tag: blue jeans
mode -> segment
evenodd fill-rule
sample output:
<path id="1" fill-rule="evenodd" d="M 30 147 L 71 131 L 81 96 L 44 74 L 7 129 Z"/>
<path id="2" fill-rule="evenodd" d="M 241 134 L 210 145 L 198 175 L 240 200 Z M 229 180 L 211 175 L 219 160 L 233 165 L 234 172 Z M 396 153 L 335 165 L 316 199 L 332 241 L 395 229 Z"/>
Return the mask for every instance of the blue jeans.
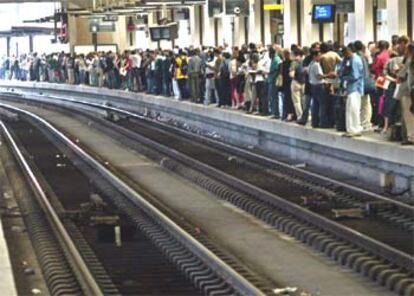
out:
<path id="1" fill-rule="evenodd" d="M 114 70 L 109 70 L 107 73 L 107 86 L 109 89 L 113 89 L 116 88 L 116 79 L 115 75 Z"/>
<path id="2" fill-rule="evenodd" d="M 327 114 L 327 96 L 325 86 L 322 84 L 318 84 L 316 85 L 312 85 L 311 88 L 312 98 L 313 100 L 311 114 L 312 112 L 312 127 L 329 128 L 329 122 Z"/>
<path id="3" fill-rule="evenodd" d="M 304 106 L 302 116 L 300 119 L 298 119 L 299 122 L 305 124 L 307 123 L 309 116 L 309 112 L 311 108 L 312 96 L 308 94 L 306 94 L 305 97 Z"/>
<path id="4" fill-rule="evenodd" d="M 152 77 L 147 76 L 147 93 L 149 94 L 153 93 L 154 88 L 153 79 Z"/>
<path id="5" fill-rule="evenodd" d="M 130 92 L 132 89 L 133 83 L 132 78 L 133 80 L 132 75 L 132 70 L 129 71 L 128 70 L 125 76 L 126 87 Z"/>
<path id="6" fill-rule="evenodd" d="M 80 70 L 79 73 L 79 83 L 81 84 L 85 84 L 85 82 L 86 74 L 84 70 Z"/>
<path id="7" fill-rule="evenodd" d="M 269 83 L 268 84 L 268 91 L 267 96 L 268 94 L 269 109 L 270 115 L 272 115 L 276 117 L 280 117 L 279 108 L 279 96 L 277 88 L 275 84 L 276 83 L 271 82 Z"/>
<path id="8" fill-rule="evenodd" d="M 163 76 L 162 90 L 163 95 L 168 97 L 171 96 L 172 83 L 171 78 L 167 77 L 168 76 Z"/>

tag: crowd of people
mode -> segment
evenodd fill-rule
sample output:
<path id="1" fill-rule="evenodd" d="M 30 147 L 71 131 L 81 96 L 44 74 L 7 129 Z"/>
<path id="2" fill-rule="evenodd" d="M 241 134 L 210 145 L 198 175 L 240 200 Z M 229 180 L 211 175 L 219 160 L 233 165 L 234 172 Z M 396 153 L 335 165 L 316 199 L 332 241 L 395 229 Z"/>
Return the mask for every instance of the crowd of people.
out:
<path id="1" fill-rule="evenodd" d="M 0 78 L 86 85 L 159 95 L 206 105 L 215 104 L 219 107 L 237 109 L 250 113 L 305 125 L 310 123 L 313 128 L 334 128 L 344 132 L 345 137 L 359 137 L 363 132 L 376 131 L 388 138 L 406 145 L 414 145 L 414 43 L 405 36 L 393 36 L 392 41 L 371 42 L 366 44 L 358 40 L 345 46 L 330 42 L 315 43 L 308 47 L 293 45 L 287 50 L 275 45 L 265 46 L 253 44 L 231 48 L 227 46 L 192 48 L 182 48 L 176 47 L 171 50 L 129 50 L 122 53 L 98 52 L 74 55 L 63 53 L 40 55 L 36 53 L 3 59 L 1 63 Z"/>

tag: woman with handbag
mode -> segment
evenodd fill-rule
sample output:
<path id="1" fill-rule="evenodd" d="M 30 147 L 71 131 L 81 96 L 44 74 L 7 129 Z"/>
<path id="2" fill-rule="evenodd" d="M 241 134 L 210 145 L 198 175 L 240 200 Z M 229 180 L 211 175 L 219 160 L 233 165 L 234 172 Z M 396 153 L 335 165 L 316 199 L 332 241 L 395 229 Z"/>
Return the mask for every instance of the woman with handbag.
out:
<path id="1" fill-rule="evenodd" d="M 384 68 L 387 63 L 389 59 L 389 54 L 388 50 L 390 45 L 388 41 L 380 40 L 377 46 L 378 50 L 378 54 L 375 58 L 371 68 L 374 75 L 374 79 L 375 79 L 377 87 L 377 91 L 371 96 L 371 102 L 373 109 L 372 123 L 376 126 L 381 126 L 382 122 L 382 118 L 379 111 L 381 111 L 380 104 L 380 100 L 384 93 L 384 89 L 387 86 L 381 86 L 384 80 L 386 84 L 385 78 L 383 75 Z"/>
<path id="2" fill-rule="evenodd" d="M 405 57 L 405 62 L 403 67 L 398 73 L 397 77 L 397 81 L 400 82 L 400 86 L 396 95 L 396 98 L 400 100 L 402 115 L 402 122 L 406 132 L 403 136 L 403 140 L 402 145 L 414 145 L 414 100 L 412 91 L 414 83 L 414 43 L 410 43 L 407 47 Z"/>
<path id="3" fill-rule="evenodd" d="M 384 68 L 383 75 L 389 82 L 388 88 L 384 91 L 384 103 L 381 114 L 383 115 L 384 119 L 384 124 L 380 134 L 386 135 L 390 125 L 394 123 L 395 119 L 396 111 L 398 104 L 398 100 L 395 95 L 400 85 L 397 82 L 397 76 L 398 72 L 402 66 L 403 58 L 404 57 L 398 56 L 397 52 L 390 52 L 390 59 Z"/>
<path id="4" fill-rule="evenodd" d="M 283 107 L 282 120 L 289 121 L 293 121 L 295 116 L 295 112 L 292 99 L 292 94 L 291 89 L 292 79 L 289 74 L 292 61 L 291 56 L 290 50 L 285 49 L 283 52 L 283 62 L 281 65 L 281 71 L 280 71 L 282 83 L 283 103 Z"/>

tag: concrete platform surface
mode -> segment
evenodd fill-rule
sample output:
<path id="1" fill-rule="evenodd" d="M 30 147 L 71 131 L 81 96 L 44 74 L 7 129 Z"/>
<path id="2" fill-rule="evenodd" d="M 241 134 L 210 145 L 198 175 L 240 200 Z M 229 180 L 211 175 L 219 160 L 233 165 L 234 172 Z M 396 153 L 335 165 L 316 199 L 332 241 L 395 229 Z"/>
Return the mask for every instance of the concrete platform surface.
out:
<path id="1" fill-rule="evenodd" d="M 3 226 L 0 218 L 0 294 L 3 295 L 12 296 L 17 295 L 15 284 L 12 267 L 9 255 L 9 252 L 3 230 Z"/>
<path id="2" fill-rule="evenodd" d="M 248 265 L 280 285 L 299 287 L 317 295 L 335 295 L 339 296 L 362 295 L 391 295 L 388 291 L 364 280 L 358 274 L 340 267 L 322 255 L 309 249 L 300 243 L 266 225 L 226 203 L 218 200 L 207 192 L 179 177 L 172 174 L 157 164 L 140 155 L 84 123 L 60 113 L 30 106 L 23 107 L 43 117 L 59 128 L 76 137 L 82 145 L 95 152 L 112 166 L 126 174 L 129 178 L 153 194 L 163 203 L 214 239 Z M 15 103 L 19 108 L 24 105 Z"/>
<path id="3" fill-rule="evenodd" d="M 27 87 L 48 90 L 76 91 L 84 95 L 108 95 L 138 102 L 143 102 L 147 104 L 184 112 L 190 114 L 194 114 L 214 120 L 227 122 L 225 123 L 236 126 L 242 126 L 299 140 L 341 150 L 355 154 L 371 157 L 379 160 L 392 162 L 401 165 L 414 167 L 414 146 L 402 146 L 398 143 L 388 141 L 379 135 L 372 132 L 365 134 L 361 137 L 355 138 L 348 138 L 342 137 L 343 133 L 330 129 L 313 129 L 309 127 L 300 126 L 294 123 L 282 122 L 279 120 L 274 120 L 264 117 L 246 114 L 243 112 L 219 108 L 212 106 L 206 107 L 202 105 L 191 103 L 186 101 L 178 103 L 172 98 L 128 92 L 121 90 L 111 90 L 104 88 L 98 88 L 86 86 L 76 86 L 64 84 L 40 83 L 12 81 L 0 81 L 0 86 Z"/>

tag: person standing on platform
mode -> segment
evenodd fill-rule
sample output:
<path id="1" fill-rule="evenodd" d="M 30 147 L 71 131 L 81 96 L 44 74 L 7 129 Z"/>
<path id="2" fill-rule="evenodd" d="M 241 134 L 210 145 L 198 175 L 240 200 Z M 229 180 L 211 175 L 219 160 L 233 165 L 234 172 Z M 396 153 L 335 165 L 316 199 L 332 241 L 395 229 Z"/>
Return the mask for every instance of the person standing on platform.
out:
<path id="1" fill-rule="evenodd" d="M 159 50 L 156 50 L 154 54 L 154 80 L 154 94 L 159 95 L 162 93 L 162 65 L 164 58 L 164 57 Z"/>
<path id="2" fill-rule="evenodd" d="M 90 68 L 91 86 L 97 87 L 98 85 L 99 87 L 99 74 L 100 76 L 99 69 L 99 58 L 97 54 L 96 53 L 92 53 L 90 59 L 91 57 Z"/>
<path id="3" fill-rule="evenodd" d="M 292 79 L 291 89 L 293 105 L 294 107 L 297 119 L 301 118 L 303 113 L 302 102 L 304 96 L 306 76 L 305 70 L 303 64 L 303 52 L 301 48 L 296 48 L 293 52 L 294 57 L 291 65 L 289 74 Z"/>
<path id="4" fill-rule="evenodd" d="M 389 54 L 389 42 L 385 41 L 379 41 L 378 46 L 378 50 L 379 52 L 374 60 L 371 68 L 374 75 L 375 82 L 379 77 L 383 75 L 384 67 L 388 62 L 390 57 Z M 384 89 L 378 88 L 374 95 L 371 98 L 371 102 L 373 109 L 372 123 L 379 128 L 382 124 L 381 117 L 379 111 L 379 104 L 380 98 L 384 93 Z"/>
<path id="5" fill-rule="evenodd" d="M 360 117 L 361 98 L 364 94 L 364 69 L 363 62 L 360 56 L 352 51 L 351 47 L 346 47 L 343 51 L 343 55 L 346 60 L 343 65 L 348 69 L 343 74 L 342 79 L 344 84 L 346 99 L 346 109 L 345 113 L 346 129 L 344 136 L 353 137 L 361 136 L 362 128 Z"/>
<path id="6" fill-rule="evenodd" d="M 324 74 L 326 75 L 330 73 L 334 73 L 337 65 L 341 64 L 341 58 L 338 53 L 333 50 L 332 44 L 328 43 L 321 43 L 320 49 L 322 54 L 320 63 Z M 334 113 L 335 99 L 335 95 L 336 91 L 335 86 L 335 77 L 325 79 L 325 85 L 326 89 L 324 93 L 326 97 L 324 100 L 326 105 L 326 113 L 328 117 L 328 127 L 333 127 L 335 123 Z"/>
<path id="7" fill-rule="evenodd" d="M 238 61 L 239 51 L 237 47 L 235 47 L 232 52 L 231 60 L 230 65 L 230 83 L 231 101 L 231 105 L 232 109 L 238 109 L 240 105 L 239 98 L 237 90 L 237 85 L 238 65 Z"/>
<path id="8" fill-rule="evenodd" d="M 404 127 L 405 133 L 403 133 L 403 140 L 402 145 L 414 145 L 414 43 L 412 42 L 406 47 L 406 53 L 404 59 L 404 65 L 402 69 L 398 72 L 397 76 L 397 80 L 400 84 L 399 89 L 395 97 L 400 100 L 402 116 L 402 122 Z"/>
<path id="9" fill-rule="evenodd" d="M 138 91 L 142 91 L 143 87 L 142 86 L 141 80 L 142 60 L 141 55 L 135 50 L 131 52 L 131 61 L 132 65 L 131 76 L 131 85 L 132 89 L 130 90 Z"/>
<path id="10" fill-rule="evenodd" d="M 319 50 L 319 43 L 317 42 L 318 43 L 313 43 L 306 56 L 303 61 L 303 65 L 305 73 L 306 73 L 305 78 L 304 99 L 303 111 L 302 116 L 301 118 L 298 118 L 297 123 L 301 125 L 306 125 L 309 119 L 309 113 L 311 110 L 312 95 L 311 92 L 311 86 L 309 78 L 309 67 L 310 65 L 313 61 L 313 57 L 312 52 L 316 50 Z"/>
<path id="11" fill-rule="evenodd" d="M 269 108 L 268 97 L 267 90 L 268 92 L 267 79 L 267 75 L 270 71 L 271 60 L 270 59 L 266 48 L 261 48 L 260 51 L 259 62 L 258 60 L 256 79 L 255 79 L 257 99 L 258 101 L 258 111 L 259 115 L 266 116 L 269 114 Z"/>
<path id="12" fill-rule="evenodd" d="M 65 66 L 67 70 L 67 83 L 72 85 L 75 83 L 74 64 L 74 59 L 72 55 L 68 54 L 65 61 Z"/>
<path id="13" fill-rule="evenodd" d="M 164 53 L 164 59 L 162 65 L 162 81 L 163 95 L 167 97 L 170 97 L 172 92 L 172 73 L 173 69 L 172 64 L 172 55 L 171 51 L 166 50 Z"/>
<path id="14" fill-rule="evenodd" d="M 230 77 L 230 73 L 231 55 L 229 52 L 225 52 L 221 55 L 223 56 L 219 69 L 219 94 L 218 107 L 226 107 L 231 106 L 231 100 Z"/>
<path id="15" fill-rule="evenodd" d="M 276 81 L 280 71 L 280 66 L 282 61 L 279 55 L 276 51 L 274 47 L 270 47 L 269 49 L 270 67 L 269 72 L 267 76 L 267 85 L 268 89 L 267 92 L 269 107 L 269 111 L 272 119 L 280 119 L 279 104 L 279 99 L 278 90 L 276 86 Z"/>
<path id="16" fill-rule="evenodd" d="M 361 124 L 364 131 L 370 131 L 372 128 L 371 117 L 372 119 L 372 113 L 371 96 L 375 96 L 376 89 L 374 81 L 370 72 L 369 64 L 369 60 L 366 51 L 367 51 L 365 45 L 360 41 L 354 41 L 354 47 L 357 55 L 359 55 L 363 63 L 364 67 L 364 94 L 361 99 Z"/>
<path id="17" fill-rule="evenodd" d="M 154 55 L 153 51 L 147 51 L 145 55 L 144 64 L 146 83 L 146 93 L 148 94 L 152 94 L 154 89 Z"/>
<path id="18" fill-rule="evenodd" d="M 40 76 L 41 60 L 36 52 L 35 54 L 34 52 L 33 57 L 32 65 L 33 69 L 33 80 L 39 82 L 40 80 Z"/>
<path id="19" fill-rule="evenodd" d="M 280 75 L 282 75 L 282 81 L 283 81 L 281 89 L 282 91 L 283 111 L 282 116 L 282 120 L 290 122 L 294 120 L 295 114 L 292 98 L 291 87 L 292 79 L 289 75 L 291 65 L 292 61 L 291 57 L 291 53 L 289 49 L 285 49 L 283 52 L 283 61 L 281 67 Z"/>
<path id="20" fill-rule="evenodd" d="M 107 83 L 107 85 L 109 89 L 113 89 L 116 88 L 116 82 L 115 71 L 114 56 L 112 52 L 110 50 L 105 57 L 106 65 L 106 70 L 105 68 Z"/>
<path id="21" fill-rule="evenodd" d="M 220 49 L 216 48 L 214 50 L 214 55 L 215 59 L 214 60 L 215 80 L 214 80 L 216 92 L 215 93 L 215 103 L 219 104 L 220 97 L 219 99 L 220 93 L 220 77 L 219 79 L 220 66 L 223 60 Z"/>
<path id="22" fill-rule="evenodd" d="M 214 53 L 210 50 L 207 54 L 207 58 L 205 70 L 205 75 L 206 81 L 205 90 L 204 105 L 208 106 L 212 101 L 211 99 L 213 95 L 214 96 L 218 97 L 217 92 L 215 85 L 215 66 Z"/>
<path id="23" fill-rule="evenodd" d="M 325 92 L 325 79 L 329 75 L 324 74 L 321 67 L 320 62 L 321 54 L 319 50 L 315 49 L 311 51 L 312 61 L 309 67 L 309 82 L 311 86 L 312 107 L 311 111 L 312 117 L 312 127 L 315 128 L 321 127 L 324 128 L 328 127 L 328 118 L 326 112 L 326 106 L 325 101 L 326 97 Z"/>
<path id="24" fill-rule="evenodd" d="M 176 68 L 176 78 L 178 85 L 180 96 L 180 100 L 185 100 L 189 98 L 188 92 L 188 88 L 187 84 L 188 80 L 188 62 L 187 55 L 181 48 L 175 60 Z"/>
<path id="25" fill-rule="evenodd" d="M 202 63 L 201 59 L 199 55 L 199 51 L 195 50 L 190 50 L 189 54 L 188 69 L 188 73 L 190 88 L 190 93 L 191 101 L 195 103 L 199 103 L 200 101 L 200 85 L 201 67 L 201 63 Z"/>

